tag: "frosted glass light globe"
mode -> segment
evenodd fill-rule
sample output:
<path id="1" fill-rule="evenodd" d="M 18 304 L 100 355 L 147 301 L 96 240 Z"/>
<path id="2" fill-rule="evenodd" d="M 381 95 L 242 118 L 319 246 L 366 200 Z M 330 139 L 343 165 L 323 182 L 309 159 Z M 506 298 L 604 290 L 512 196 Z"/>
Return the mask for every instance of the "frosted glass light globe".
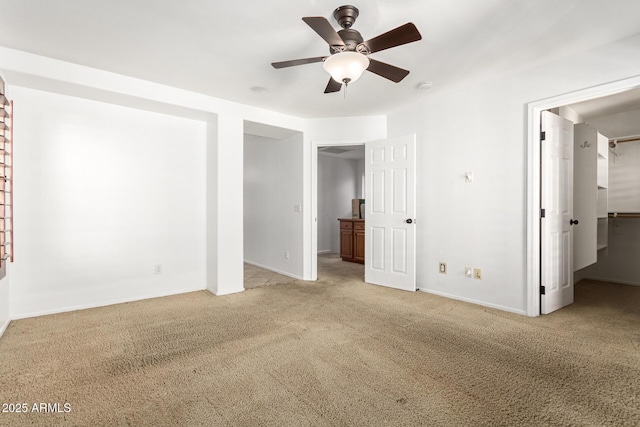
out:
<path id="1" fill-rule="evenodd" d="M 370 62 L 367 56 L 360 53 L 348 51 L 337 53 L 325 59 L 323 65 L 324 69 L 328 72 L 335 81 L 341 83 L 352 83 L 356 81 L 368 67 Z"/>

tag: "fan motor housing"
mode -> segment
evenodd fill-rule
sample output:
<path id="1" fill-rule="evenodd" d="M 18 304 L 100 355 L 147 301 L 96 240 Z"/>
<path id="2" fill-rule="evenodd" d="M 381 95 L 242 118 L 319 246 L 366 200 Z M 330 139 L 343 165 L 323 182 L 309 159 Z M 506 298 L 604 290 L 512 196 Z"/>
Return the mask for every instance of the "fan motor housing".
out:
<path id="1" fill-rule="evenodd" d="M 346 51 L 355 51 L 358 45 L 363 42 L 363 38 L 359 32 L 355 30 L 351 29 L 343 29 L 339 31 L 338 30 L 338 34 L 342 39 L 346 47 Z"/>

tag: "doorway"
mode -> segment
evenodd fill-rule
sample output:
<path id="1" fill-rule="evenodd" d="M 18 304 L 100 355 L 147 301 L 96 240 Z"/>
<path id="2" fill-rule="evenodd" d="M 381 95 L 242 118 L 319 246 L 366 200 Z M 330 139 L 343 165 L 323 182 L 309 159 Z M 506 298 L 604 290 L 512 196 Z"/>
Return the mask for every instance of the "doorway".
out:
<path id="1" fill-rule="evenodd" d="M 574 267 L 577 282 L 582 279 L 589 279 L 638 286 L 640 285 L 640 268 L 636 261 L 640 255 L 640 223 L 638 219 L 640 211 L 640 89 L 634 89 L 614 95 L 567 106 L 566 108 L 582 124 L 576 125 L 576 129 L 586 129 L 590 132 L 586 135 L 595 133 L 602 138 L 603 154 L 598 146 L 597 172 L 598 202 L 597 222 L 591 229 L 592 234 L 597 234 L 591 239 L 597 241 L 597 251 L 593 249 L 593 244 L 587 246 L 591 251 L 591 257 L 585 262 L 576 261 Z M 585 144 L 577 144 L 576 150 L 583 152 L 593 151 L 595 147 L 583 148 Z M 585 179 L 576 177 L 575 184 L 578 188 Z M 582 245 L 576 241 L 576 249 L 580 251 Z M 575 202 L 579 204 L 582 197 L 578 197 Z M 586 141 L 585 137 L 576 142 Z"/>
<path id="2" fill-rule="evenodd" d="M 253 122 L 245 121 L 244 125 L 243 158 L 243 188 L 242 205 L 238 207 L 238 215 L 243 222 L 243 240 L 244 288 L 273 284 L 303 278 L 303 234 L 304 220 L 302 210 L 303 190 L 302 180 L 303 136 L 302 132 Z"/>
<path id="3" fill-rule="evenodd" d="M 365 142 L 365 183 L 365 219 L 344 220 L 347 229 L 353 228 L 353 241 L 357 244 L 359 238 L 365 240 L 362 249 L 365 268 L 365 282 L 410 291 L 416 291 L 416 256 L 415 249 L 416 221 L 415 160 L 416 138 L 415 134 Z M 335 145 L 313 143 L 312 148 L 312 231 L 311 248 L 314 255 L 318 249 L 318 151 L 320 147 Z M 312 257 L 312 280 L 317 280 L 317 255 Z M 363 142 L 342 143 L 340 147 L 351 145 L 362 145 Z M 357 246 L 353 253 L 358 253 Z M 345 237 L 341 231 L 341 239 Z"/>
<path id="4" fill-rule="evenodd" d="M 353 223 L 352 218 L 362 219 L 363 213 L 360 212 L 360 201 L 364 200 L 365 152 L 364 144 L 351 144 L 347 145 L 326 145 L 318 146 L 316 150 L 317 164 L 317 247 L 316 255 L 317 273 L 321 278 L 342 276 L 346 279 L 364 281 L 364 272 L 362 264 L 357 265 L 352 258 L 343 257 L 348 241 L 352 243 L 354 230 L 344 230 L 340 228 Z M 362 248 L 364 252 L 364 241 L 361 241 Z M 355 250 L 355 245 L 350 248 Z"/>
<path id="5" fill-rule="evenodd" d="M 527 315 L 532 316 L 539 316 L 540 310 L 542 265 L 541 252 L 542 248 L 541 235 L 541 215 L 543 215 L 541 203 L 541 190 L 540 185 L 543 172 L 541 153 L 541 115 L 543 111 L 618 94 L 640 88 L 640 77 L 632 78 L 588 89 L 535 102 L 528 105 L 528 162 L 527 191 L 528 197 L 527 234 L 528 238 L 527 247 Z"/>

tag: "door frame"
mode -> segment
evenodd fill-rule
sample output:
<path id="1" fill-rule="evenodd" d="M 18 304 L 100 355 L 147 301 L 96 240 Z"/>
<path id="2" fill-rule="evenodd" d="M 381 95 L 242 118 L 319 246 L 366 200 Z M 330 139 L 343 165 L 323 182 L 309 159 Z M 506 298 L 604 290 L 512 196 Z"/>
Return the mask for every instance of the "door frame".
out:
<path id="1" fill-rule="evenodd" d="M 540 141 L 541 111 L 612 95 L 634 89 L 640 88 L 640 76 L 629 78 L 544 99 L 527 104 L 527 210 L 527 243 L 526 254 L 527 260 L 526 283 L 526 315 L 534 317 L 540 315 L 541 244 L 540 231 L 541 164 Z"/>
<path id="2" fill-rule="evenodd" d="M 309 280 L 313 281 L 317 280 L 317 255 L 318 227 L 317 228 L 318 209 L 318 149 L 322 147 L 333 146 L 344 146 L 363 145 L 372 139 L 354 139 L 352 140 L 323 140 L 311 141 L 311 215 L 310 219 L 311 223 L 310 250 L 311 258 L 310 267 L 310 276 Z"/>

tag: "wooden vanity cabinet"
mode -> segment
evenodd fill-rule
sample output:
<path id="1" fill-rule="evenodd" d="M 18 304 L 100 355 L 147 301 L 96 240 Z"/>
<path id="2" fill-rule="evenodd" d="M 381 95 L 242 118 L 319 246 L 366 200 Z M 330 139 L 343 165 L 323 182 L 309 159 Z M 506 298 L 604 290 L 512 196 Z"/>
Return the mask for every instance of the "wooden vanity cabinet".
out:
<path id="1" fill-rule="evenodd" d="M 340 255 L 342 260 L 350 262 L 364 263 L 365 255 L 365 223 L 363 219 L 352 219 L 340 218 Z"/>

